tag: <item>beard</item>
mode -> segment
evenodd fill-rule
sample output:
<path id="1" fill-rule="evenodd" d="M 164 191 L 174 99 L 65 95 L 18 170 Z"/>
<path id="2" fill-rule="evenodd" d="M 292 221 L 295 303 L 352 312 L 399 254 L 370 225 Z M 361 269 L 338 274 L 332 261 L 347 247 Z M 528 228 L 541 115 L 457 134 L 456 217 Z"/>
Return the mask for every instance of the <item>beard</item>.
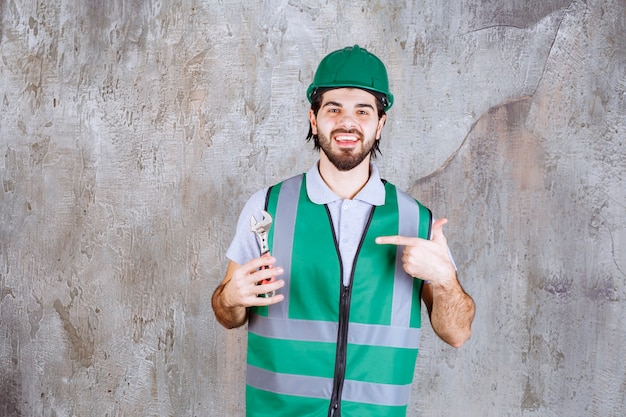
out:
<path id="1" fill-rule="evenodd" d="M 318 133 L 318 142 L 320 147 L 327 157 L 330 162 L 340 171 L 348 171 L 358 166 L 371 152 L 376 143 L 375 137 L 369 141 L 365 141 L 360 131 L 350 130 L 338 129 L 331 132 L 330 137 L 334 137 L 337 133 L 348 133 L 357 135 L 363 146 L 359 149 L 339 149 L 335 151 L 332 148 L 332 139 L 330 139 L 321 133 Z"/>

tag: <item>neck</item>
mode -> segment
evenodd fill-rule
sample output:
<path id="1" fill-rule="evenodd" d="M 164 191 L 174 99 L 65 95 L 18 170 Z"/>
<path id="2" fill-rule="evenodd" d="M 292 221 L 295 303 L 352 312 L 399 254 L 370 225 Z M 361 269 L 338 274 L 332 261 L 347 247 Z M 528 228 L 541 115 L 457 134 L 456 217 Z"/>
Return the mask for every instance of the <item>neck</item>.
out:
<path id="1" fill-rule="evenodd" d="M 368 181 L 370 174 L 369 157 L 365 158 L 358 166 L 348 171 L 340 171 L 330 162 L 323 152 L 320 153 L 319 171 L 322 178 L 329 188 L 336 194 L 343 199 L 353 199 Z"/>

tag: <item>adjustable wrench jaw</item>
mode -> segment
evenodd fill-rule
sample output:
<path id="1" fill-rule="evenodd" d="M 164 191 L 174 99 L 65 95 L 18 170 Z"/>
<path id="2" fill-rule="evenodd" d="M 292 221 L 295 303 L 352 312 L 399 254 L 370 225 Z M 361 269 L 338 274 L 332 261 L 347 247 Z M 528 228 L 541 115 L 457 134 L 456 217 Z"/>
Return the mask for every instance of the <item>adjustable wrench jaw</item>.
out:
<path id="1" fill-rule="evenodd" d="M 269 251 L 268 238 L 268 233 L 271 227 L 272 223 L 272 218 L 270 214 L 266 211 L 262 210 L 263 217 L 261 221 L 257 221 L 253 215 L 251 218 L 250 223 L 252 232 L 255 233 L 262 255 Z"/>
<path id="2" fill-rule="evenodd" d="M 268 241 L 268 233 L 272 224 L 272 216 L 266 211 L 262 210 L 263 217 L 261 221 L 257 221 L 253 215 L 251 218 L 251 232 L 255 233 L 261 252 L 261 256 L 264 257 L 270 256 Z M 262 280 L 258 285 L 274 282 L 274 277 Z M 270 297 L 275 295 L 275 291 L 268 293 L 259 295 L 259 297 Z M 271 266 L 265 266 L 261 269 L 267 269 Z"/>
<path id="3" fill-rule="evenodd" d="M 253 231 L 255 234 L 261 251 L 261 255 L 263 255 L 268 252 L 269 252 L 269 248 L 267 238 L 268 240 L 268 235 L 267 231 L 261 230 L 257 230 L 259 231 Z"/>

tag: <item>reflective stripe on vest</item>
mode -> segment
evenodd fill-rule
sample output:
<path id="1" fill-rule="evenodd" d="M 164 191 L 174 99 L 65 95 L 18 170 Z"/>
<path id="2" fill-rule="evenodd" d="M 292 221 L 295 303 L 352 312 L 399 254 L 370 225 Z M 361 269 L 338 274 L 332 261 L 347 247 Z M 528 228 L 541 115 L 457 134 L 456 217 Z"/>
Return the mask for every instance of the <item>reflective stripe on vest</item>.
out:
<path id="1" fill-rule="evenodd" d="M 249 330 L 260 336 L 282 339 L 292 339 L 305 341 L 334 343 L 337 337 L 338 323 L 312 320 L 301 320 L 269 317 L 251 315 L 249 325 Z M 358 323 L 350 323 L 350 329 L 347 342 L 360 345 L 381 346 L 412 349 L 419 344 L 420 328 L 395 327 L 382 325 L 370 325 Z"/>
<path id="2" fill-rule="evenodd" d="M 247 381 L 248 385 L 281 394 L 314 398 L 329 399 L 332 390 L 333 378 L 326 378 L 283 374 L 279 375 L 248 364 L 247 369 Z M 344 381 L 342 400 L 371 404 L 390 406 L 404 406 L 411 390 L 411 384 L 400 386 L 370 383 L 351 380 Z"/>
<path id="3" fill-rule="evenodd" d="M 327 345 L 337 345 L 338 321 L 294 318 L 289 317 L 290 308 L 291 272 L 297 215 L 301 199 L 305 199 L 309 205 L 313 204 L 306 195 L 304 175 L 299 175 L 280 183 L 268 197 L 268 211 L 273 214 L 275 221 L 269 236 L 272 254 L 285 271 L 281 278 L 285 279 L 285 286 L 279 291 L 286 295 L 283 302 L 267 307 L 250 310 L 249 325 L 250 339 L 268 349 L 281 348 L 282 344 L 315 353 L 325 349 Z M 400 352 L 400 357 L 412 359 L 414 365 L 420 334 L 419 323 L 420 293 L 415 288 L 419 281 L 407 276 L 402 267 L 402 246 L 395 249 L 395 266 L 389 271 L 394 275 L 391 299 L 389 324 L 363 323 L 350 321 L 348 336 L 349 349 L 387 349 L 381 352 Z M 317 369 L 305 374 L 280 372 L 282 364 L 281 358 L 269 354 L 271 364 L 263 365 L 248 364 L 247 385 L 260 390 L 288 396 L 329 399 L 333 388 L 332 370 L 320 369 L 318 375 L 312 375 Z M 355 380 L 347 376 L 343 385 L 342 400 L 384 406 L 406 406 L 412 382 L 405 377 L 405 382 Z M 427 237 L 430 216 L 430 212 L 406 194 L 387 184 L 387 195 L 396 195 L 397 213 L 397 235 Z M 264 363 L 263 352 L 249 346 L 249 359 L 258 364 Z M 303 220 L 329 223 L 328 218 Z M 372 363 L 362 368 L 375 368 L 378 364 Z M 341 277 L 339 273 L 336 289 L 340 287 Z M 297 354 L 299 352 L 285 352 L 285 356 Z M 376 304 L 375 296 L 372 300 L 372 309 Z M 305 355 L 300 361 L 310 360 Z M 413 315 L 417 308 L 417 321 Z M 320 292 L 324 294 L 330 289 L 325 289 Z M 319 262 L 330 261 L 321 258 Z"/>

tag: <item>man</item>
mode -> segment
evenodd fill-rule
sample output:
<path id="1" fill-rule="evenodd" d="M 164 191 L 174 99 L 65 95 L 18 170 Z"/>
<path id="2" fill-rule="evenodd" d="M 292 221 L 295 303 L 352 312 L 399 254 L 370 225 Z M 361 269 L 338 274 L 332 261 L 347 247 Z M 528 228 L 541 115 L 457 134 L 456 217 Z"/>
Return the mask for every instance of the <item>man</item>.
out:
<path id="1" fill-rule="evenodd" d="M 458 348 L 470 337 L 475 304 L 459 283 L 442 228 L 447 219 L 432 220 L 429 210 L 388 182 L 381 180 L 377 169 L 370 161 L 376 154 L 382 130 L 393 101 L 384 64 L 374 55 L 356 45 L 331 53 L 323 59 L 307 92 L 311 104 L 309 137 L 320 151 L 319 162 L 306 173 L 254 194 L 243 209 L 234 239 L 227 253 L 230 260 L 224 280 L 215 291 L 212 301 L 217 320 L 228 329 L 248 324 L 248 344 L 246 398 L 248 416 L 405 416 L 418 349 L 421 299 L 427 308 L 434 331 L 447 343 Z M 259 244 L 250 230 L 251 216 L 261 220 L 265 209 L 274 220 L 269 237 L 271 256 L 260 256 Z"/>

